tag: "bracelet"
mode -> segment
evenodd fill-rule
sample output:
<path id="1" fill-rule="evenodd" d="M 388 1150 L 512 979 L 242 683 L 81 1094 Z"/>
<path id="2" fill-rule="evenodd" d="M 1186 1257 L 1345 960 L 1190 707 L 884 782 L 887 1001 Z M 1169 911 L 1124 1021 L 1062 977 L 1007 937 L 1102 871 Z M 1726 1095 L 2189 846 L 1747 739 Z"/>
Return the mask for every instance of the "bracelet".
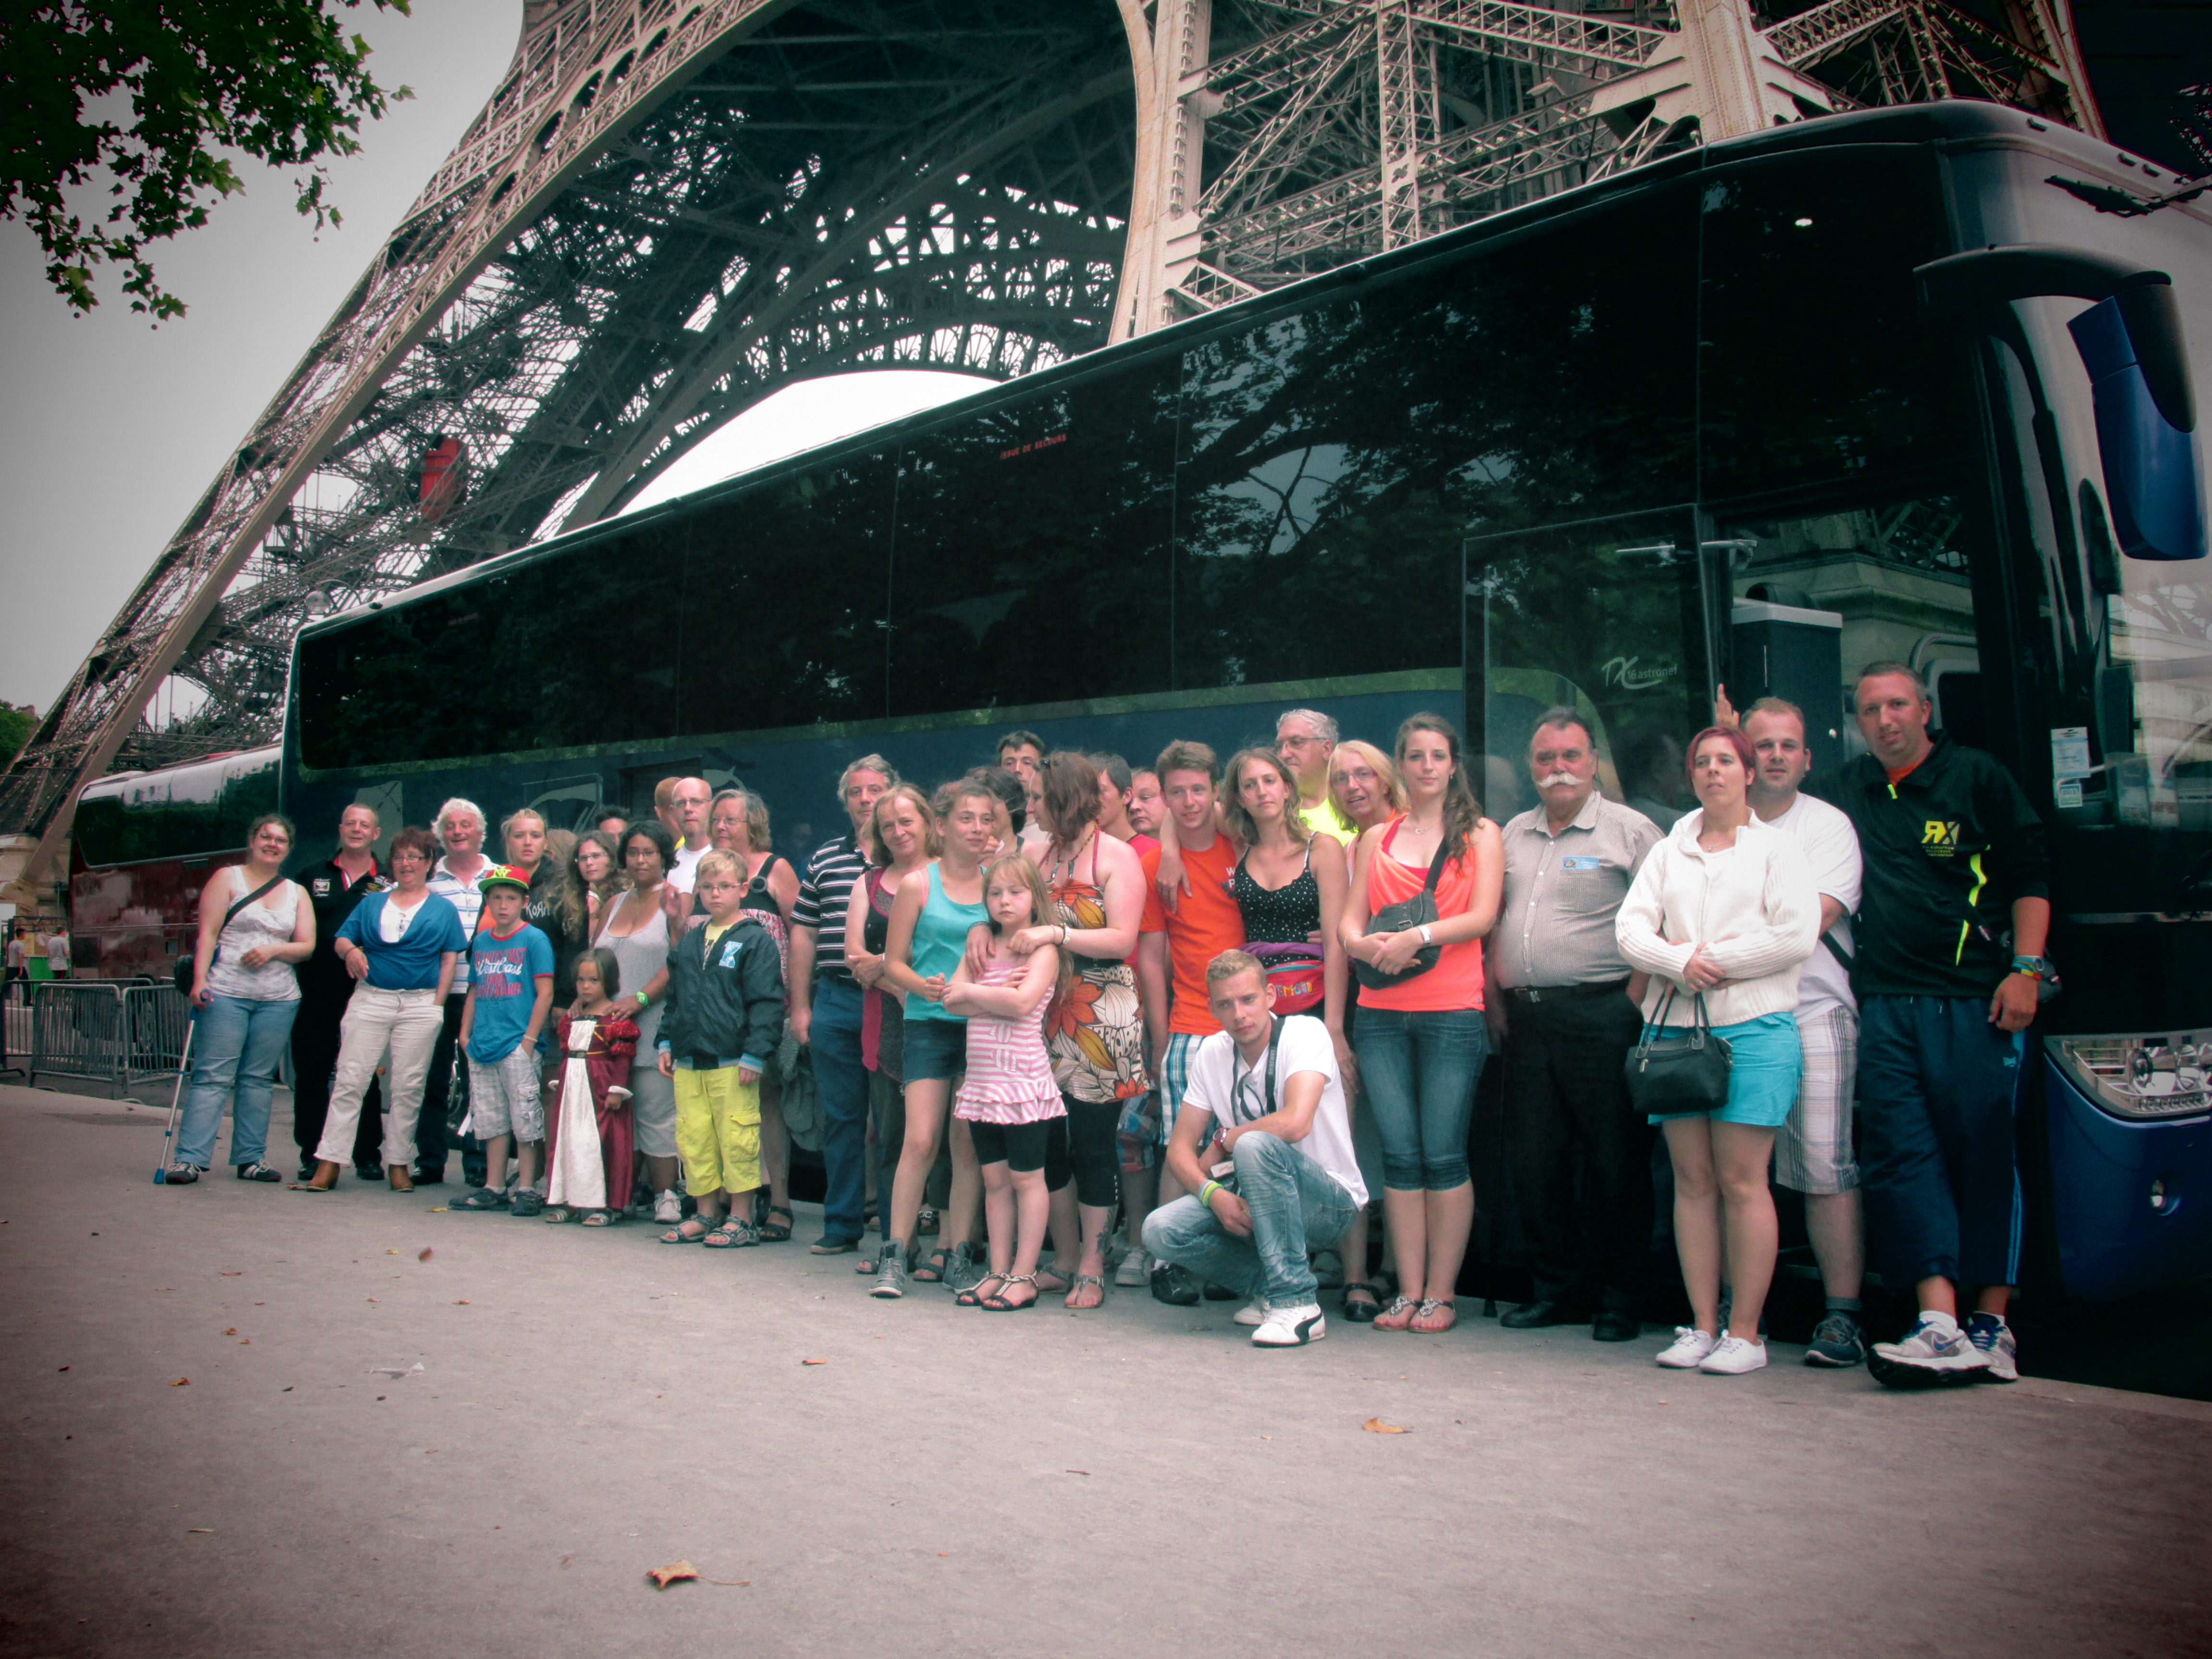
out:
<path id="1" fill-rule="evenodd" d="M 1202 1205 L 1210 1208 L 1211 1197 L 1213 1193 L 1220 1188 L 1220 1183 L 1217 1181 L 1209 1179 L 1202 1186 L 1199 1194 Z"/>
<path id="2" fill-rule="evenodd" d="M 1058 944 L 1063 947 L 1066 944 L 1069 935 L 1069 931 L 1066 925 L 1061 925 L 1059 930 L 1059 938 Z"/>
<path id="3" fill-rule="evenodd" d="M 650 1000 L 648 995 L 644 990 L 640 990 L 634 994 L 636 1005 L 641 1010 L 650 1006 Z"/>

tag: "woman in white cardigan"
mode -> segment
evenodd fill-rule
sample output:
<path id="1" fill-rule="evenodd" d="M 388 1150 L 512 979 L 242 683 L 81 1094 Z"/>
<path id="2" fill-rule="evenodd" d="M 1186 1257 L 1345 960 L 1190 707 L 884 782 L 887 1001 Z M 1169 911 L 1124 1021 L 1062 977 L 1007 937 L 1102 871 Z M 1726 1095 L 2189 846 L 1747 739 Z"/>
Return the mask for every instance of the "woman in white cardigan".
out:
<path id="1" fill-rule="evenodd" d="M 1674 1235 L 1694 1320 L 1657 1358 L 1660 1365 L 1720 1374 L 1748 1373 L 1767 1364 L 1759 1322 L 1777 1255 L 1778 1228 L 1767 1176 L 1775 1131 L 1787 1118 L 1797 1097 L 1802 1053 L 1794 1013 L 1800 965 L 1817 946 L 1820 909 L 1815 880 L 1794 836 L 1753 818 L 1746 795 L 1754 761 L 1749 744 L 1735 731 L 1711 727 L 1692 743 L 1687 769 L 1701 809 L 1686 815 L 1646 860 L 1617 916 L 1617 939 L 1625 960 L 1649 975 L 1644 1017 L 1677 1029 L 1692 1024 L 1700 993 L 1711 1025 L 1733 1051 L 1727 1103 L 1715 1111 L 1660 1118 L 1674 1172 Z M 1729 1331 L 1719 1330 L 1724 1213 L 1732 1306 Z"/>

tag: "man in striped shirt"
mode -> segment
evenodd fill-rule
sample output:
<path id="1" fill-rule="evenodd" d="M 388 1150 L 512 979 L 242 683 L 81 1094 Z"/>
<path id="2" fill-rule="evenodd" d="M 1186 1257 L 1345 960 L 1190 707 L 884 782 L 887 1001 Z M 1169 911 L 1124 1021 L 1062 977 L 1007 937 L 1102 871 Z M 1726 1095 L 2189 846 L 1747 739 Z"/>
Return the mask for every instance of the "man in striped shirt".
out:
<path id="1" fill-rule="evenodd" d="M 878 798 L 898 784 L 898 775 L 881 756 L 871 754 L 851 763 L 839 779 L 838 791 L 852 830 L 817 847 L 807 860 L 792 916 L 789 956 L 790 1029 L 799 1042 L 810 1047 L 823 1120 L 824 1233 L 811 1248 L 817 1255 L 836 1255 L 856 1249 L 864 1235 L 865 1168 L 868 1088 L 861 1048 L 863 993 L 844 963 L 845 919 L 851 888 L 868 867 L 860 834 Z"/>

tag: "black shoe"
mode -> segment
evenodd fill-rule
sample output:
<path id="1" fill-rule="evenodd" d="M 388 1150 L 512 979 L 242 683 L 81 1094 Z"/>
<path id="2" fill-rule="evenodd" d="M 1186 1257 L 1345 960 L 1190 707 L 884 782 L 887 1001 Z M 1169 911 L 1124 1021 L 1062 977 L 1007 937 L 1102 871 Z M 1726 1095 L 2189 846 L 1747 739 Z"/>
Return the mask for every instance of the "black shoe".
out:
<path id="1" fill-rule="evenodd" d="M 444 1165 L 419 1165 L 415 1170 L 412 1178 L 415 1185 L 418 1187 L 445 1184 Z"/>
<path id="2" fill-rule="evenodd" d="M 384 1178 L 384 1170 L 380 1163 L 361 1164 L 356 1165 L 357 1179 L 366 1182 L 381 1182 Z"/>
<path id="3" fill-rule="evenodd" d="M 1620 1342 L 1637 1340 L 1641 1335 L 1641 1321 L 1633 1314 L 1621 1310 L 1603 1310 L 1597 1314 L 1593 1323 L 1592 1336 L 1597 1341 Z"/>
<path id="4" fill-rule="evenodd" d="M 317 1160 L 310 1155 L 300 1159 L 298 1180 L 304 1182 L 312 1179 L 317 1166 Z"/>
<path id="5" fill-rule="evenodd" d="M 1200 1289 L 1194 1276 L 1182 1267 L 1171 1264 L 1163 1264 L 1153 1268 L 1151 1276 L 1151 1292 L 1155 1299 L 1169 1305 L 1190 1306 L 1198 1304 L 1201 1299 Z"/>
<path id="6" fill-rule="evenodd" d="M 480 1160 L 463 1159 L 463 1175 L 465 1184 L 473 1187 L 482 1187 L 488 1183 L 487 1164 Z"/>
<path id="7" fill-rule="evenodd" d="M 1500 1318 L 1500 1326 L 1506 1328 L 1523 1329 L 1553 1326 L 1579 1322 L 1563 1302 L 1551 1298 L 1540 1298 L 1522 1304 Z"/>
<path id="8" fill-rule="evenodd" d="M 251 1163 L 235 1165 L 236 1179 L 266 1183 L 275 1183 L 282 1181 L 281 1172 L 261 1160 L 256 1160 Z"/>

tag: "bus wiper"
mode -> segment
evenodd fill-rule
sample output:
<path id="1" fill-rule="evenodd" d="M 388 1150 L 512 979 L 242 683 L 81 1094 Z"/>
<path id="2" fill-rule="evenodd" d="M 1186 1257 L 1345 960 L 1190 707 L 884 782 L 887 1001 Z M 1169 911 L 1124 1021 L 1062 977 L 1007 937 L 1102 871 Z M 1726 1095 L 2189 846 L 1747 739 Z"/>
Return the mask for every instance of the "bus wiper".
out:
<path id="1" fill-rule="evenodd" d="M 2189 201 L 2212 189 L 2212 176 L 2181 183 L 2146 198 L 2114 187 L 2051 175 L 2046 180 L 2102 212 L 2125 217 L 2142 216 L 2176 204 Z"/>

